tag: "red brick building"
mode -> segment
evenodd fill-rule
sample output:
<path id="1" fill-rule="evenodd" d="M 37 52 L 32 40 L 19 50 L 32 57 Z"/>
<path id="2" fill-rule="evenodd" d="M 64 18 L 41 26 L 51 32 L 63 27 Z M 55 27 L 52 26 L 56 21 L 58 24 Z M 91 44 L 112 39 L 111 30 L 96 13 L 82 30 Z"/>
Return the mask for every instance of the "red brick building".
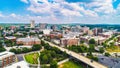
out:
<path id="1" fill-rule="evenodd" d="M 79 38 L 62 38 L 60 41 L 60 43 L 62 47 L 74 45 L 78 45 L 79 43 Z"/>

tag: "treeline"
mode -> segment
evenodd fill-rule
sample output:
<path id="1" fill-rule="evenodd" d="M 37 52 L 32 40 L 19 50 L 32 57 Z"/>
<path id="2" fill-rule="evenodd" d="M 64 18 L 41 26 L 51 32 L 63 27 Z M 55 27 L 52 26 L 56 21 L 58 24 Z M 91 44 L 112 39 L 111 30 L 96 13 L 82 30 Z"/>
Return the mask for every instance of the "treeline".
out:
<path id="1" fill-rule="evenodd" d="M 42 45 L 38 44 L 36 44 L 31 47 L 33 48 L 22 47 L 24 48 L 13 48 L 8 51 L 13 52 L 16 54 L 27 53 L 28 52 L 40 50 L 42 47 Z"/>

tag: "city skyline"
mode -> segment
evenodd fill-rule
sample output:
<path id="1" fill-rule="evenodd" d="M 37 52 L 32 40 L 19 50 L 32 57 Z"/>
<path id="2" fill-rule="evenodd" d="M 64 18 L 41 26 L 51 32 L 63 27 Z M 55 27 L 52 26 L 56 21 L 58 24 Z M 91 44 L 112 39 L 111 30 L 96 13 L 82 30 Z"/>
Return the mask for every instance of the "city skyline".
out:
<path id="1" fill-rule="evenodd" d="M 54 23 L 58 24 L 65 23 L 67 24 L 72 23 L 89 24 L 120 24 L 119 22 L 120 20 L 120 0 L 104 0 L 106 1 L 98 0 L 8 0 L 10 1 L 1 0 L 0 3 L 0 22 L 3 23 L 21 23 L 27 23 L 31 21 L 29 20 L 35 20 L 37 22 L 43 22 L 52 24 Z"/>

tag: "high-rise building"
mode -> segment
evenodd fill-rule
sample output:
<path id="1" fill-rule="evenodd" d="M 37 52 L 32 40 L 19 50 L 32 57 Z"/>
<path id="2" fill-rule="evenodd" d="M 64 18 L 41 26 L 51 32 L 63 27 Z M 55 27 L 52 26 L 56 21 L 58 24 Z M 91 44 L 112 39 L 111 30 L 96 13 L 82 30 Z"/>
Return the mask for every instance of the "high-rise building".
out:
<path id="1" fill-rule="evenodd" d="M 35 22 L 36 21 L 32 20 L 30 22 L 30 27 L 33 28 L 35 27 Z"/>
<path id="2" fill-rule="evenodd" d="M 47 24 L 45 23 L 40 23 L 39 25 L 40 29 L 46 29 L 47 28 Z"/>
<path id="3" fill-rule="evenodd" d="M 88 32 L 90 28 L 85 26 L 85 27 L 82 28 L 83 33 L 88 33 Z"/>
<path id="4" fill-rule="evenodd" d="M 97 37 L 98 34 L 103 32 L 103 29 L 101 28 L 94 28 L 93 31 L 94 35 L 96 35 Z"/>
<path id="5" fill-rule="evenodd" d="M 75 27 L 71 27 L 71 31 L 74 32 L 81 32 L 82 30 L 80 26 L 73 26 Z"/>
<path id="6" fill-rule="evenodd" d="M 51 28 L 53 30 L 57 30 L 57 26 L 56 25 L 52 25 Z"/>

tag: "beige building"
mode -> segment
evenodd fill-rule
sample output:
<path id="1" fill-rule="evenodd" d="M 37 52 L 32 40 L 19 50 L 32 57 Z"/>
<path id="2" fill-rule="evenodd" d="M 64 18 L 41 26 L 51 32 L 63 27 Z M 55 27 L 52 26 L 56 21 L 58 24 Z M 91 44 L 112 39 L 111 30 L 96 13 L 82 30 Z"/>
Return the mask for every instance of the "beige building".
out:
<path id="1" fill-rule="evenodd" d="M 35 27 L 35 22 L 36 21 L 32 20 L 30 22 L 30 27 L 33 28 Z"/>
<path id="2" fill-rule="evenodd" d="M 81 38 L 80 36 L 80 41 L 84 41 L 85 43 L 89 43 L 90 38 L 91 39 L 94 39 L 96 42 L 96 44 L 102 44 L 106 39 L 107 41 L 107 38 L 100 36 L 82 36 Z"/>
<path id="3" fill-rule="evenodd" d="M 4 67 L 13 63 L 16 62 L 16 57 L 14 53 L 5 51 L 6 52 L 1 52 L 0 55 L 0 68 L 4 68 Z"/>
<path id="4" fill-rule="evenodd" d="M 105 33 L 101 33 L 98 35 L 106 38 L 111 38 L 113 34 L 113 32 L 103 32 Z"/>
<path id="5" fill-rule="evenodd" d="M 88 35 L 91 36 L 93 35 L 93 31 L 92 30 L 88 30 Z"/>

